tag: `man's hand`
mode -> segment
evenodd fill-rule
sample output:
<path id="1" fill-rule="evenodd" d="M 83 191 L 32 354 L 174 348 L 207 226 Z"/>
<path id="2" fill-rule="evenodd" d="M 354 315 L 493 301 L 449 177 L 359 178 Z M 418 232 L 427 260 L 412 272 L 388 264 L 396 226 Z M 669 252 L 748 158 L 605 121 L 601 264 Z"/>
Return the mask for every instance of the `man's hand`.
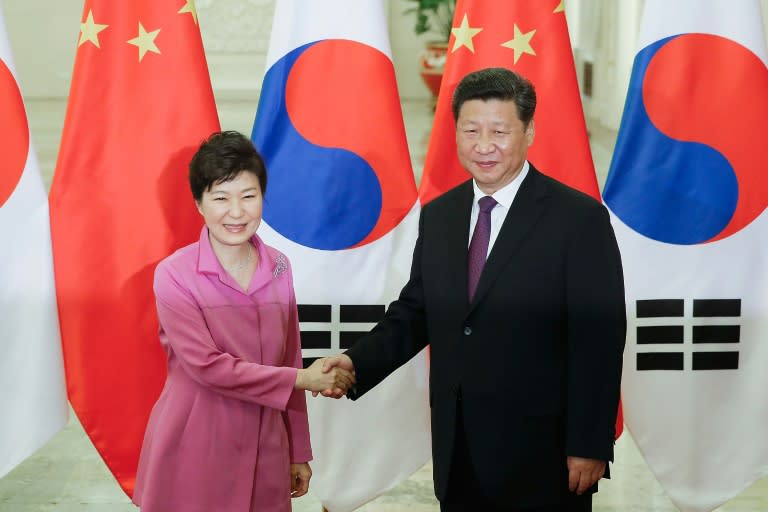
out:
<path id="1" fill-rule="evenodd" d="M 318 359 L 307 368 L 298 370 L 296 379 L 295 388 L 312 391 L 314 396 L 321 391 L 325 395 L 325 392 L 330 390 L 331 395 L 325 396 L 333 396 L 339 398 L 344 395 L 349 388 L 356 382 L 353 373 L 342 367 L 325 367 L 323 359 Z"/>
<path id="2" fill-rule="evenodd" d="M 290 469 L 290 477 L 291 483 L 290 487 L 291 491 L 291 497 L 296 498 L 305 495 L 308 491 L 309 484 L 312 474 L 309 464 L 305 463 L 301 463 L 299 464 L 291 464 Z"/>
<path id="3" fill-rule="evenodd" d="M 330 372 L 338 369 L 343 370 L 351 374 L 354 382 L 354 365 L 350 357 L 344 354 L 340 354 L 338 355 L 324 358 L 318 361 L 323 361 L 322 370 L 324 372 Z M 326 397 L 331 397 L 337 399 L 345 394 L 346 390 L 327 388 L 325 390 L 313 391 L 313 396 L 320 394 Z"/>
<path id="4" fill-rule="evenodd" d="M 604 475 L 606 462 L 601 460 L 567 456 L 567 465 L 569 473 L 569 490 L 579 495 L 582 494 L 599 480 Z"/>

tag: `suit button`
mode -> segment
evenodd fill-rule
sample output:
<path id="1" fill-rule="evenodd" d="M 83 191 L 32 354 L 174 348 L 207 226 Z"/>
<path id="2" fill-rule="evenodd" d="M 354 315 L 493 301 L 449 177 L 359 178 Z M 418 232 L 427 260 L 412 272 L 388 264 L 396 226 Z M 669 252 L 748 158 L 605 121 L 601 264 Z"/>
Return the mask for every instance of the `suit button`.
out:
<path id="1" fill-rule="evenodd" d="M 468 336 L 472 334 L 472 330 L 470 326 L 465 326 L 464 329 L 464 335 Z"/>

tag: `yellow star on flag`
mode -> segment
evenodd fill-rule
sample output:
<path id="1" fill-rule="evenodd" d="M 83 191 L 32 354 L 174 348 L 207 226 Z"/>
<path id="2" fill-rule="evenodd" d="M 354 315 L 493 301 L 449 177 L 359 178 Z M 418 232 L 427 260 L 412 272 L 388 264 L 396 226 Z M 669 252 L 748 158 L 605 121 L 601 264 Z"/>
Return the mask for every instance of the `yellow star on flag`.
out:
<path id="1" fill-rule="evenodd" d="M 178 14 L 189 13 L 191 14 L 196 25 L 198 24 L 198 18 L 196 8 L 193 0 L 186 0 L 186 4 L 176 13 Z"/>
<path id="2" fill-rule="evenodd" d="M 557 7 L 554 9 L 553 13 L 565 12 L 565 8 L 564 4 L 565 0 L 561 0 Z"/>
<path id="3" fill-rule="evenodd" d="M 148 33 L 140 22 L 138 24 L 139 35 L 135 38 L 127 41 L 127 43 L 137 46 L 139 49 L 139 60 L 140 62 L 148 51 L 151 51 L 160 55 L 160 51 L 156 46 L 154 41 L 161 29 L 156 30 Z"/>
<path id="4" fill-rule="evenodd" d="M 501 46 L 512 49 L 514 52 L 514 63 L 516 64 L 520 57 L 524 54 L 537 55 L 529 42 L 535 34 L 536 29 L 526 33 L 522 33 L 516 23 L 514 26 L 514 37 L 513 39 L 502 44 Z"/>
<path id="5" fill-rule="evenodd" d="M 90 10 L 86 18 L 85 22 L 81 23 L 81 32 L 78 47 L 79 47 L 88 41 L 95 45 L 99 49 L 100 45 L 98 34 L 102 31 L 106 29 L 109 25 L 95 23 L 93 16 L 92 10 Z"/>
<path id="6" fill-rule="evenodd" d="M 465 14 L 460 26 L 452 28 L 451 32 L 455 37 L 454 45 L 452 49 L 452 53 L 456 51 L 463 46 L 467 47 L 474 54 L 473 37 L 483 30 L 482 28 L 470 28 L 467 15 Z"/>

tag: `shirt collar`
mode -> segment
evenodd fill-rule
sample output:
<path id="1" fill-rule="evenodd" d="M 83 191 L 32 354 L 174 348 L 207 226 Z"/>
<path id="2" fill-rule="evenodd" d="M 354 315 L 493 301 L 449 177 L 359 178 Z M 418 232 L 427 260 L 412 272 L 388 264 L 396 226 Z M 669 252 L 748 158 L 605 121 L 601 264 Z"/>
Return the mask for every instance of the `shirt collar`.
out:
<path id="1" fill-rule="evenodd" d="M 225 272 L 214 252 L 210 241 L 207 226 L 204 225 L 202 228 L 199 241 L 198 272 L 212 274 L 223 275 Z M 262 245 L 258 237 L 255 233 L 250 240 L 255 249 L 259 252 L 260 261 L 265 261 L 264 254 L 262 254 Z"/>
<path id="2" fill-rule="evenodd" d="M 511 207 L 513 201 L 522 182 L 525 178 L 529 170 L 530 166 L 527 160 L 525 160 L 521 170 L 515 178 L 511 182 L 495 192 L 492 196 L 500 205 L 507 209 Z M 474 193 L 474 199 L 473 206 L 478 204 L 479 199 L 487 195 L 479 188 L 474 178 L 472 181 Z"/>

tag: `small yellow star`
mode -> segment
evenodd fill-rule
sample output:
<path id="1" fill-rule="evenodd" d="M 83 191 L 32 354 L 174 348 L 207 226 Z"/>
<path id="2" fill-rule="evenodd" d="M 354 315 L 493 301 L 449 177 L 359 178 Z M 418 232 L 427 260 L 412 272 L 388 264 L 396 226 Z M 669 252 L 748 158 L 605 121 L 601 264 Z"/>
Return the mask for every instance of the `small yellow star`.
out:
<path id="1" fill-rule="evenodd" d="M 470 28 L 467 15 L 465 14 L 460 26 L 452 28 L 451 32 L 455 37 L 454 45 L 451 52 L 457 51 L 460 47 L 465 46 L 474 54 L 473 37 L 483 30 L 482 28 Z"/>
<path id="2" fill-rule="evenodd" d="M 154 41 L 161 29 L 156 30 L 148 33 L 140 22 L 138 24 L 139 35 L 135 38 L 127 41 L 127 43 L 137 46 L 139 49 L 139 60 L 140 62 L 148 51 L 151 51 L 160 55 L 160 51 L 156 46 Z"/>
<path id="3" fill-rule="evenodd" d="M 554 9 L 553 13 L 555 13 L 564 12 L 565 10 L 565 5 L 564 7 L 565 0 L 561 0 L 557 7 Z"/>
<path id="4" fill-rule="evenodd" d="M 186 4 L 176 13 L 178 14 L 189 13 L 191 14 L 196 25 L 198 24 L 198 18 L 196 8 L 193 0 L 186 0 Z"/>
<path id="5" fill-rule="evenodd" d="M 88 41 L 95 45 L 99 49 L 100 45 L 98 34 L 102 31 L 106 29 L 109 25 L 95 23 L 93 16 L 92 10 L 90 10 L 86 18 L 85 22 L 81 23 L 81 32 L 78 47 L 79 47 Z"/>
<path id="6" fill-rule="evenodd" d="M 513 39 L 502 44 L 501 46 L 512 49 L 514 52 L 514 63 L 516 64 L 521 56 L 526 53 L 535 56 L 536 54 L 530 43 L 530 41 L 535 34 L 536 30 L 533 30 L 527 33 L 522 33 L 516 23 L 514 25 L 514 37 Z"/>

